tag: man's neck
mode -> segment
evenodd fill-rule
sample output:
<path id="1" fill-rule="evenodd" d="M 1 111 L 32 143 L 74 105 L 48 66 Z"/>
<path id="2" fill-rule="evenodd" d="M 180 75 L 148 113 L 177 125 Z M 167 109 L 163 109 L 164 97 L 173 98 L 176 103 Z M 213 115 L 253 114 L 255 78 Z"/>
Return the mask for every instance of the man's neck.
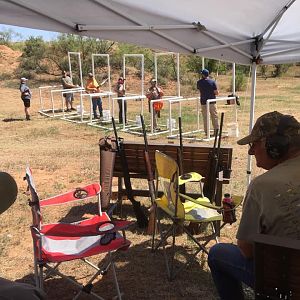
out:
<path id="1" fill-rule="evenodd" d="M 299 156 L 300 156 L 300 149 L 291 149 L 291 151 L 290 149 L 286 155 L 284 155 L 284 157 L 280 159 L 276 165 L 277 165 L 288 160 L 295 158 Z"/>

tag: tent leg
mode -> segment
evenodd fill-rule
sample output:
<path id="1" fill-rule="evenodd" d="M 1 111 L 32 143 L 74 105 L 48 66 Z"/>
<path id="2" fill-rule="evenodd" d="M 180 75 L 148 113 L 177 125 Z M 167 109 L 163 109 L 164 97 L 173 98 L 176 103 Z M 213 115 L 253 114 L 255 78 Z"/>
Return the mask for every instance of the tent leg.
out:
<path id="1" fill-rule="evenodd" d="M 251 94 L 250 113 L 249 130 L 249 134 L 250 133 L 253 127 L 254 123 L 255 102 L 256 90 L 256 76 L 257 66 L 255 62 L 254 61 L 252 65 L 251 76 L 252 80 L 251 85 Z M 247 168 L 247 186 L 250 184 L 252 167 L 252 156 L 248 155 Z"/>

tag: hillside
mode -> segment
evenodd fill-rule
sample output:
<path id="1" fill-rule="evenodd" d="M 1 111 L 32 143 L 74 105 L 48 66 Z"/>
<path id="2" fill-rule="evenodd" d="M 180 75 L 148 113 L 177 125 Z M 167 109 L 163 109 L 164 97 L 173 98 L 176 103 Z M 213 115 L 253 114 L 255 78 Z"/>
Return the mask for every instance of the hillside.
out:
<path id="1" fill-rule="evenodd" d="M 19 65 L 19 59 L 22 54 L 22 52 L 17 50 L 14 50 L 4 45 L 0 45 L 0 74 L 9 74 L 11 75 L 16 70 Z"/>

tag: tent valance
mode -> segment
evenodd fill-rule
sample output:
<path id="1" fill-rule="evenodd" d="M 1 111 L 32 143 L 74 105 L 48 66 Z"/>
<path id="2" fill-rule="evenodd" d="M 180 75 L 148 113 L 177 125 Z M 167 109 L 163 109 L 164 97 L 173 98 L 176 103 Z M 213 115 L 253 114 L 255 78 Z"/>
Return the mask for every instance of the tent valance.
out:
<path id="1" fill-rule="evenodd" d="M 195 0 L 178 1 L 160 0 L 143 1 L 139 0 L 53 0 L 0 0 L 0 23 L 66 33 L 71 33 L 103 39 L 132 43 L 151 48 L 182 53 L 192 53 L 206 57 L 244 64 L 252 64 L 254 59 L 257 63 L 270 64 L 300 61 L 300 24 L 298 17 L 300 10 L 300 0 L 255 0 L 251 1 L 241 0 L 213 0 L 206 2 Z"/>

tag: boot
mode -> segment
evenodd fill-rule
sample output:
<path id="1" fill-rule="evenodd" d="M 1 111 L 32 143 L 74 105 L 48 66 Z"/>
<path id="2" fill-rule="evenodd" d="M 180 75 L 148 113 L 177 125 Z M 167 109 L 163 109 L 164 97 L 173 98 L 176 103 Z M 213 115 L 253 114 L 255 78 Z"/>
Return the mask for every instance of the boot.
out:
<path id="1" fill-rule="evenodd" d="M 26 115 L 26 119 L 27 121 L 30 120 L 30 115 Z"/>

